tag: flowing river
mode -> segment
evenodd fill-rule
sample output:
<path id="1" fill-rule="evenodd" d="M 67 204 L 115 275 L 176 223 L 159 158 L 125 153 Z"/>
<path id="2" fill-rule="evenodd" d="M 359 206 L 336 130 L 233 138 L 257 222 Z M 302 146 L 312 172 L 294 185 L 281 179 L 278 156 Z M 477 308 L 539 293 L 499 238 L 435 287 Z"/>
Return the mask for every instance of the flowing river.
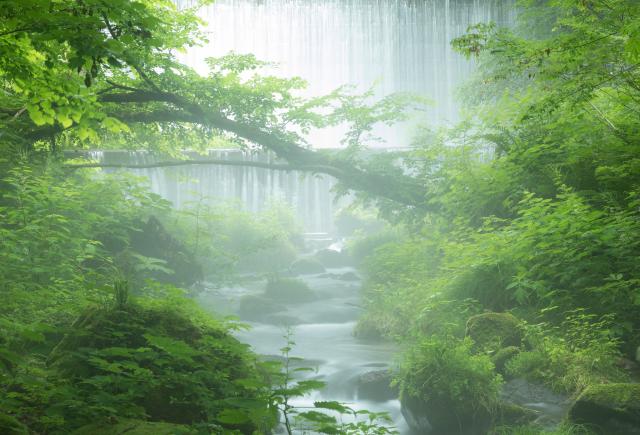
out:
<path id="1" fill-rule="evenodd" d="M 285 347 L 287 326 L 291 326 L 295 345 L 291 355 L 305 359 L 303 366 L 318 368 L 311 376 L 326 381 L 327 387 L 293 403 L 299 406 L 310 406 L 316 400 L 333 400 L 342 402 L 355 409 L 365 409 L 376 412 L 384 411 L 389 413 L 401 434 L 408 434 L 409 430 L 400 411 L 400 404 L 392 390 L 384 387 L 385 381 L 370 382 L 392 365 L 398 347 L 391 343 L 363 341 L 354 337 L 353 329 L 360 313 L 359 280 L 346 281 L 343 277 L 351 275 L 354 271 L 350 268 L 329 269 L 323 274 L 300 276 L 316 294 L 317 300 L 300 304 L 283 304 L 281 312 L 273 313 L 263 322 L 247 322 L 252 329 L 236 334 L 240 340 L 251 345 L 257 353 L 267 356 L 278 356 L 278 349 Z M 242 296 L 260 294 L 265 286 L 265 281 L 255 281 L 243 287 L 212 289 L 200 295 L 199 301 L 204 308 L 219 314 L 238 314 L 239 302 Z"/>

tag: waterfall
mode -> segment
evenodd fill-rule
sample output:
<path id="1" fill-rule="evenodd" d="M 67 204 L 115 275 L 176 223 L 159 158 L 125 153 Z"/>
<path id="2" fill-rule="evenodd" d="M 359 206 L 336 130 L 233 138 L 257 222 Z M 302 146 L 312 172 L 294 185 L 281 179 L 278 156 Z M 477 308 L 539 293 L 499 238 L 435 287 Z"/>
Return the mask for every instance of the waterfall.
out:
<path id="1" fill-rule="evenodd" d="M 493 21 L 500 26 L 510 26 L 515 20 L 515 0 L 218 0 L 200 11 L 209 41 L 204 46 L 191 49 L 183 59 L 202 74 L 208 72 L 204 60 L 208 57 L 218 57 L 230 52 L 255 54 L 258 59 L 277 63 L 279 68 L 268 71 L 284 77 L 300 76 L 308 82 L 307 96 L 325 95 L 345 83 L 357 86 L 361 92 L 376 85 L 376 96 L 382 96 L 397 92 L 409 92 L 429 98 L 434 104 L 421 119 L 433 125 L 451 124 L 459 119 L 459 107 L 454 98 L 455 89 L 467 79 L 474 67 L 473 62 L 452 50 L 450 41 L 464 33 L 470 24 Z M 403 129 L 383 129 L 386 142 L 381 147 L 407 146 L 411 135 Z M 313 135 L 310 142 L 316 147 L 339 147 L 339 131 Z M 179 5 L 189 4 L 190 0 L 177 0 Z"/>
<path id="2" fill-rule="evenodd" d="M 279 67 L 266 71 L 283 77 L 300 76 L 309 83 L 305 96 L 323 95 L 344 84 L 356 85 L 361 92 L 376 84 L 376 96 L 399 92 L 411 92 L 428 98 L 436 104 L 424 114 L 422 120 L 438 126 L 458 120 L 459 108 L 454 99 L 454 91 L 474 69 L 473 62 L 454 52 L 449 45 L 451 39 L 464 33 L 470 24 L 493 21 L 500 26 L 508 26 L 515 21 L 515 0 L 218 0 L 200 10 L 208 40 L 206 44 L 189 50 L 181 59 L 203 74 L 207 74 L 205 58 L 221 56 L 230 52 L 255 54 L 259 59 L 277 63 Z M 140 174 L 149 176 L 153 190 L 180 208 L 200 197 L 207 197 L 214 201 L 239 199 L 246 210 L 255 211 L 263 210 L 271 200 L 282 200 L 292 205 L 308 232 L 330 232 L 334 205 L 330 190 L 334 182 L 328 177 L 318 177 L 247 167 L 216 166 L 212 165 L 137 170 Z M 386 140 L 376 144 L 380 147 L 402 147 L 409 145 L 410 131 L 406 124 L 396 128 L 382 128 L 374 133 Z M 338 147 L 342 131 L 338 129 L 311 133 L 308 141 L 315 147 Z M 240 151 L 210 151 L 210 158 L 269 161 L 274 158 L 268 154 L 251 154 Z M 105 154 L 100 159 L 128 159 L 128 163 L 148 163 L 155 156 L 139 152 L 125 155 Z M 193 0 L 174 0 L 181 7 L 191 5 Z"/>
<path id="3" fill-rule="evenodd" d="M 253 212 L 263 211 L 275 202 L 281 202 L 289 205 L 303 225 L 304 230 L 309 233 L 330 233 L 332 229 L 333 216 L 335 204 L 331 190 L 335 183 L 333 178 L 320 175 L 312 175 L 295 171 L 284 171 L 245 166 L 207 165 L 185 165 L 183 166 L 131 169 L 134 174 L 148 178 L 151 190 L 170 202 L 178 209 L 183 209 L 200 201 L 213 206 L 237 200 L 243 209 Z M 87 157 L 98 162 L 109 164 L 147 165 L 166 159 L 156 154 L 143 151 L 91 151 Z M 254 153 L 233 149 L 227 150 L 209 150 L 207 157 L 187 152 L 189 159 L 203 159 L 269 163 L 276 163 L 275 157 L 269 153 Z"/>

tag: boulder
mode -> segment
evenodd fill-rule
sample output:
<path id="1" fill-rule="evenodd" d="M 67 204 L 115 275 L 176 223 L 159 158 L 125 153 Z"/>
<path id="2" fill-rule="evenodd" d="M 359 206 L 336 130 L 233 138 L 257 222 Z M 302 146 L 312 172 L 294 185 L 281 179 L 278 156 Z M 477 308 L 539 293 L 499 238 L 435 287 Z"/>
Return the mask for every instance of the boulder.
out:
<path id="1" fill-rule="evenodd" d="M 612 384 L 591 385 L 583 391 L 569 410 L 569 420 L 577 424 L 587 425 L 595 430 L 599 434 L 618 434 L 631 435 L 640 434 L 640 384 L 630 383 L 616 383 Z"/>
<path id="2" fill-rule="evenodd" d="M 279 278 L 269 280 L 266 285 L 264 295 L 265 297 L 278 302 L 291 304 L 308 302 L 316 299 L 316 295 L 305 282 L 294 278 Z"/>
<path id="3" fill-rule="evenodd" d="M 366 400 L 380 402 L 396 399 L 398 396 L 398 389 L 391 386 L 392 378 L 391 370 L 384 369 L 367 372 L 358 376 L 356 389 L 357 389 L 358 400 Z"/>
<path id="4" fill-rule="evenodd" d="M 476 350 L 489 351 L 497 352 L 500 348 L 511 346 L 519 347 L 522 343 L 524 336 L 519 320 L 510 313 L 501 313 L 489 312 L 473 316 L 468 319 L 466 326 L 466 334 L 474 341 Z"/>
<path id="5" fill-rule="evenodd" d="M 244 295 L 239 302 L 238 315 L 242 320 L 255 321 L 262 321 L 269 316 L 279 312 L 283 311 L 283 305 L 278 303 L 261 295 Z"/>
<path id="6" fill-rule="evenodd" d="M 295 261 L 290 265 L 289 269 L 292 275 L 297 276 L 297 275 L 318 274 L 324 273 L 326 271 L 324 266 L 317 260 L 312 258 L 302 258 Z"/>
<path id="7" fill-rule="evenodd" d="M 426 402 L 422 399 L 404 393 L 401 397 L 401 412 L 411 430 L 417 434 L 442 435 L 486 435 L 492 423 L 492 415 L 486 410 L 481 408 L 473 412 L 456 412 L 456 408 L 445 401 L 435 402 Z"/>

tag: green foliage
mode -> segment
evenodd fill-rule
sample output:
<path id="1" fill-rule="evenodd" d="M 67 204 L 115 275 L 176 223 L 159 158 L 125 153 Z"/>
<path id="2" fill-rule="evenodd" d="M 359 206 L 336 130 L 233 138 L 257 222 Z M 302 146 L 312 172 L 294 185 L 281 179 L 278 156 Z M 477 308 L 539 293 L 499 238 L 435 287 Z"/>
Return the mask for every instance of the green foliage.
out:
<path id="1" fill-rule="evenodd" d="M 493 365 L 489 356 L 472 354 L 472 343 L 468 339 L 461 341 L 451 338 L 441 338 L 431 337 L 423 340 L 412 347 L 404 358 L 400 369 L 398 381 L 401 391 L 401 396 L 418 398 L 428 404 L 436 404 L 463 419 L 480 411 L 494 411 L 497 404 L 499 390 L 502 380 L 500 376 L 495 374 Z"/>
<path id="2" fill-rule="evenodd" d="M 531 325 L 527 327 L 527 340 L 533 349 L 521 352 L 506 363 L 506 372 L 512 376 L 524 377 L 548 383 L 556 389 L 574 394 L 578 393 L 590 385 L 612 382 L 621 382 L 627 380 L 629 375 L 622 371 L 618 364 L 620 354 L 618 341 L 613 337 L 612 324 L 609 316 L 599 320 L 593 315 L 578 312 L 567 314 L 567 320 L 555 328 L 545 324 Z"/>
<path id="3" fill-rule="evenodd" d="M 469 318 L 466 325 L 466 335 L 472 339 L 477 350 L 489 352 L 495 352 L 504 347 L 521 345 L 523 334 L 520 322 L 516 317 L 509 313 L 482 313 Z"/>

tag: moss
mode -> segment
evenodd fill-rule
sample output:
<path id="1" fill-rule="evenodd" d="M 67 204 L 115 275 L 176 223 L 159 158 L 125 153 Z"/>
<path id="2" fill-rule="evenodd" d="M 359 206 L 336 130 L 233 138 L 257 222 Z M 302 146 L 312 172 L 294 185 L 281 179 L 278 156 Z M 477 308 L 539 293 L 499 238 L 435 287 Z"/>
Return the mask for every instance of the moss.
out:
<path id="1" fill-rule="evenodd" d="M 197 434 L 198 431 L 187 426 L 161 422 L 151 422 L 139 420 L 122 420 L 111 424 L 107 423 L 96 423 L 85 426 L 73 432 L 72 435 L 118 435 L 122 434 L 133 435 L 184 435 Z"/>
<path id="2" fill-rule="evenodd" d="M 326 271 L 324 266 L 317 260 L 313 258 L 302 258 L 290 264 L 290 272 L 294 275 L 318 274 L 323 273 Z"/>
<path id="3" fill-rule="evenodd" d="M 624 383 L 592 385 L 584 390 L 572 406 L 569 412 L 569 419 L 575 423 L 588 425 L 598 429 L 598 433 L 615 433 L 636 434 L 640 433 L 640 384 Z"/>
<path id="4" fill-rule="evenodd" d="M 22 424 L 19 420 L 12 416 L 7 414 L 0 413 L 0 433 L 8 435 L 17 435 L 30 434 L 26 426 Z"/>
<path id="5" fill-rule="evenodd" d="M 311 301 L 315 299 L 315 295 L 305 282 L 294 278 L 280 278 L 269 280 L 265 288 L 265 297 L 281 302 L 294 303 L 301 303 Z"/>
<path id="6" fill-rule="evenodd" d="M 466 326 L 466 335 L 470 337 L 475 343 L 474 348 L 476 350 L 491 351 L 495 352 L 504 347 L 513 346 L 517 347 L 521 345 L 523 338 L 523 332 L 521 328 L 520 322 L 516 317 L 509 313 L 499 313 L 491 312 L 475 315 L 468 319 Z"/>
<path id="7" fill-rule="evenodd" d="M 492 361 L 498 373 L 505 374 L 507 362 L 520 353 L 520 348 L 516 346 L 507 346 L 497 351 L 492 357 Z"/>

